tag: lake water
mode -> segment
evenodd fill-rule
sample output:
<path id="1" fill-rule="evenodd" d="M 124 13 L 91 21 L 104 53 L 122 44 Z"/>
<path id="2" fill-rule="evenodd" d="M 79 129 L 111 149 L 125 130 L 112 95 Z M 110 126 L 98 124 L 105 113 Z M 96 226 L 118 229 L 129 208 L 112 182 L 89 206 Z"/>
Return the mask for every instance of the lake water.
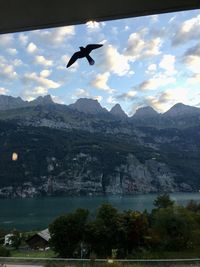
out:
<path id="1" fill-rule="evenodd" d="M 46 228 L 55 218 L 59 216 L 73 211 L 79 208 L 85 208 L 89 209 L 94 215 L 96 210 L 102 203 L 111 203 L 112 205 L 120 210 L 129 210 L 127 209 L 142 211 L 146 209 L 149 211 L 151 211 L 153 207 L 153 202 L 157 195 L 158 194 L 140 194 L 142 195 L 126 196 L 121 197 L 119 196 L 100 196 L 96 197 L 92 196 L 84 197 L 47 197 L 41 198 L 19 199 L 0 199 L 0 228 L 12 229 L 15 228 L 21 230 L 40 230 Z M 169 195 L 177 204 L 185 205 L 192 199 L 200 203 L 200 193 L 174 193 Z"/>

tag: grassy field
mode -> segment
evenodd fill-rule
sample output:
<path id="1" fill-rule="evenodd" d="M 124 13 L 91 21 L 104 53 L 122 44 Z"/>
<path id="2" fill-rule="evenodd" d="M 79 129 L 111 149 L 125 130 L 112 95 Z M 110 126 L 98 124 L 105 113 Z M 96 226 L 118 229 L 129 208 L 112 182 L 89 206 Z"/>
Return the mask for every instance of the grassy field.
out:
<path id="1" fill-rule="evenodd" d="M 24 251 L 14 250 L 12 251 L 11 252 L 11 257 L 19 257 L 36 258 L 51 258 L 56 257 L 56 255 L 52 250 L 44 251 Z"/>
<path id="2" fill-rule="evenodd" d="M 200 258 L 200 248 L 197 249 L 189 251 L 165 251 L 167 252 L 155 251 L 156 252 L 151 251 L 141 252 L 142 253 L 137 252 L 136 254 L 129 257 L 129 259 L 189 259 Z M 18 257 L 37 258 L 54 258 L 57 256 L 53 250 L 43 251 L 28 251 L 12 250 L 11 253 L 11 257 Z"/>

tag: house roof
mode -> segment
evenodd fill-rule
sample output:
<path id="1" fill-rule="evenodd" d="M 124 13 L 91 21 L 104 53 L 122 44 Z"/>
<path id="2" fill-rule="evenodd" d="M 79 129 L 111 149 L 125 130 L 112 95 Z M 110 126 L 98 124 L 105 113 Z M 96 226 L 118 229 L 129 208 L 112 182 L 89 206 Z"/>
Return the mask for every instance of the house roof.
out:
<path id="1" fill-rule="evenodd" d="M 38 235 L 44 239 L 44 240 L 49 241 L 50 237 L 50 234 L 48 228 L 44 230 L 37 233 L 37 235 Z"/>
<path id="2" fill-rule="evenodd" d="M 111 0 L 103 0 L 99 1 L 89 0 L 46 0 L 36 0 L 32 1 L 24 0 L 0 0 L 0 33 L 5 33 L 37 29 L 60 26 L 71 25 L 85 23 L 90 20 L 102 21 L 147 15 L 177 11 L 195 9 L 200 8 L 200 0 L 166 0 L 168 1 L 160 0 L 125 0 L 121 1 Z"/>

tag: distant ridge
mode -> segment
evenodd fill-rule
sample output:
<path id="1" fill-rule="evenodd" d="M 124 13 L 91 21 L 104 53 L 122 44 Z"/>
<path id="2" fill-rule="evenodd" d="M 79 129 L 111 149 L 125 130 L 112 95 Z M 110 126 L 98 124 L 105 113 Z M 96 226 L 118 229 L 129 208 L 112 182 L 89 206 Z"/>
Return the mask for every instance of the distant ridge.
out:
<path id="1" fill-rule="evenodd" d="M 45 95 L 47 96 L 40 96 L 35 99 L 34 100 L 29 102 L 29 105 L 43 105 L 54 104 L 54 103 L 50 95 Z"/>
<path id="2" fill-rule="evenodd" d="M 152 107 L 148 106 L 144 107 L 142 107 L 136 110 L 136 113 L 132 116 L 135 118 L 153 117 L 158 115 L 158 111 L 157 113 Z"/>
<path id="3" fill-rule="evenodd" d="M 128 117 L 121 107 L 120 104 L 116 104 L 110 111 L 111 114 L 122 119 L 126 119 Z"/>
<path id="4" fill-rule="evenodd" d="M 194 114 L 199 113 L 200 115 L 200 109 L 196 107 L 191 106 L 180 103 L 178 103 L 176 104 L 169 109 L 168 111 L 163 114 L 165 117 L 168 116 L 172 117 L 176 116 Z"/>
<path id="5" fill-rule="evenodd" d="M 77 111 L 91 114 L 108 113 L 108 111 L 104 108 L 102 108 L 102 107 L 98 101 L 93 99 L 85 98 L 79 98 L 74 104 L 70 104 L 68 107 L 72 109 L 79 110 Z"/>
<path id="6" fill-rule="evenodd" d="M 13 109 L 21 107 L 27 106 L 28 102 L 27 101 L 23 101 L 20 97 L 15 97 L 17 98 L 10 96 L 4 95 L 0 95 L 0 110 L 6 110 Z"/>
<path id="7" fill-rule="evenodd" d="M 15 109 L 34 106 L 42 106 L 53 105 L 60 106 L 60 109 L 65 108 L 63 107 L 83 113 L 87 114 L 96 115 L 107 116 L 107 118 L 119 119 L 130 119 L 134 121 L 145 123 L 146 122 L 152 125 L 156 125 L 161 118 L 163 120 L 168 118 L 168 122 L 172 119 L 188 117 L 195 116 L 197 119 L 200 115 L 200 108 L 183 104 L 181 103 L 177 103 L 164 113 L 159 113 L 149 106 L 138 108 L 135 113 L 135 114 L 130 117 L 129 118 L 118 103 L 113 106 L 109 112 L 106 108 L 102 107 L 98 101 L 93 99 L 87 98 L 82 98 L 78 99 L 75 103 L 68 105 L 62 105 L 55 103 L 50 95 L 40 96 L 35 99 L 31 101 L 25 101 L 20 97 L 16 97 L 4 95 L 0 95 L 0 111 L 10 110 L 11 109 Z"/>

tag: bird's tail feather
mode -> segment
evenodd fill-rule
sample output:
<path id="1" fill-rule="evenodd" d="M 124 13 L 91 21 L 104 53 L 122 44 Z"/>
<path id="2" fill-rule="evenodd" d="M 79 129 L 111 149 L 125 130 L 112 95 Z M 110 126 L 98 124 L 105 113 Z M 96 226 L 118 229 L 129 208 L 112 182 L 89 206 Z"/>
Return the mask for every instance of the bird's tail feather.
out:
<path id="1" fill-rule="evenodd" d="M 88 55 L 86 57 L 90 65 L 94 65 L 95 61 Z"/>

